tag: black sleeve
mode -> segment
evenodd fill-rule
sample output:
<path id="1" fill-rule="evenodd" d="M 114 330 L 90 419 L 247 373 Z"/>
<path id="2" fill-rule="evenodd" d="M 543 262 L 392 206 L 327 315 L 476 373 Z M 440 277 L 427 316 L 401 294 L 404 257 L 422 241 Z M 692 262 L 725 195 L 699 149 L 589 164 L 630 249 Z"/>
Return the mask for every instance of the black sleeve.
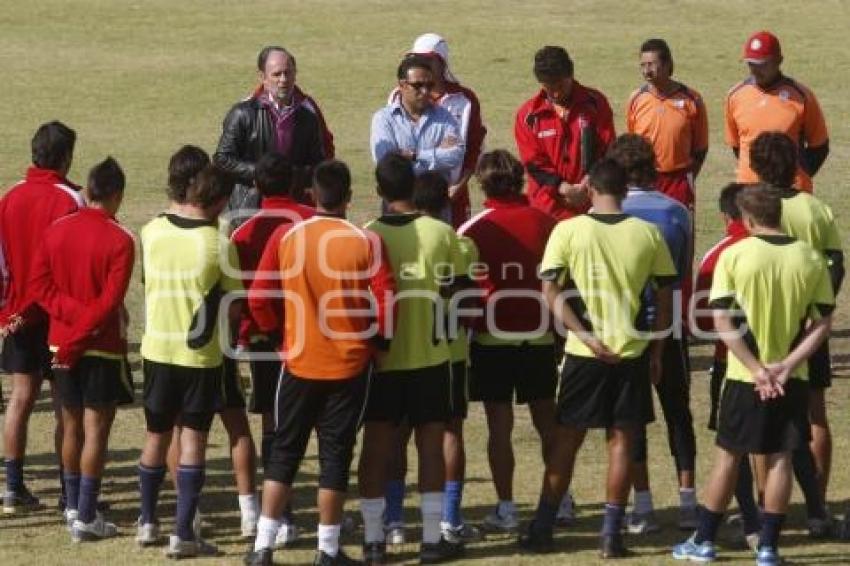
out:
<path id="1" fill-rule="evenodd" d="M 561 277 L 565 270 L 565 268 L 554 268 L 544 271 L 540 272 L 539 276 L 542 281 L 548 281 L 557 282 Z"/>
<path id="2" fill-rule="evenodd" d="M 835 305 L 817 303 L 815 306 L 822 318 L 831 315 L 835 309 Z"/>
<path id="3" fill-rule="evenodd" d="M 709 302 L 709 306 L 711 309 L 718 310 L 729 310 L 733 309 L 735 302 L 732 296 L 722 297 Z"/>
<path id="4" fill-rule="evenodd" d="M 842 285 L 845 275 L 844 258 L 842 250 L 826 250 L 825 254 L 828 260 L 828 268 L 834 294 L 837 296 Z"/>
<path id="5" fill-rule="evenodd" d="M 800 149 L 800 163 L 803 170 L 810 176 L 814 176 L 819 170 L 825 161 L 829 153 L 829 141 L 827 140 L 824 144 L 814 147 L 807 146 Z"/>
<path id="6" fill-rule="evenodd" d="M 562 180 L 559 176 L 554 173 L 545 171 L 536 165 L 530 163 L 527 167 L 528 174 L 533 178 L 542 186 L 550 186 L 555 188 L 559 188 Z"/>
<path id="7" fill-rule="evenodd" d="M 244 159 L 249 141 L 251 125 L 251 109 L 243 104 L 236 104 L 228 113 L 224 120 L 222 134 L 216 151 L 212 157 L 215 164 L 232 175 L 239 183 L 250 186 L 254 184 L 254 162 Z"/>

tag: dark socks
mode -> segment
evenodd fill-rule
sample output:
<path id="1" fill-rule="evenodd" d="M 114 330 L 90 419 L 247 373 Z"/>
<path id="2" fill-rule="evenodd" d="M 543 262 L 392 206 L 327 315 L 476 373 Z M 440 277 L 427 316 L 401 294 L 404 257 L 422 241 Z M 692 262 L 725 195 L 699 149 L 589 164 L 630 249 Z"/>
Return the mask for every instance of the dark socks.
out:
<path id="1" fill-rule="evenodd" d="M 621 505 L 606 503 L 602 530 L 601 533 L 604 536 L 613 536 L 619 534 L 622 528 L 623 520 L 625 513 L 625 505 Z"/>
<path id="2" fill-rule="evenodd" d="M 195 539 L 192 524 L 196 512 L 200 493 L 205 481 L 205 466 L 197 466 L 179 465 L 177 471 L 177 483 L 178 489 L 176 521 L 176 534 L 182 540 L 186 541 Z"/>
<path id="3" fill-rule="evenodd" d="M 699 506 L 699 525 L 694 538 L 695 544 L 701 544 L 706 541 L 712 543 L 716 540 L 716 535 L 723 518 L 723 513 L 715 513 L 710 511 L 703 506 Z"/>
<path id="4" fill-rule="evenodd" d="M 81 486 L 81 476 L 77 473 L 65 472 L 64 475 L 63 482 L 66 499 L 65 510 L 78 510 L 79 497 Z"/>
<path id="5" fill-rule="evenodd" d="M 792 461 L 794 474 L 797 482 L 803 494 L 809 519 L 826 519 L 826 512 L 825 503 L 821 496 L 820 487 L 816 476 L 814 460 L 808 445 L 792 453 Z"/>
<path id="6" fill-rule="evenodd" d="M 101 478 L 84 476 L 79 479 L 79 491 L 78 518 L 82 523 L 90 523 L 94 521 L 96 517 L 96 510 L 101 484 Z"/>
<path id="7" fill-rule="evenodd" d="M 67 501 L 67 496 L 66 489 L 64 467 L 60 464 L 58 470 L 58 476 L 60 488 L 60 500 Z"/>
<path id="8" fill-rule="evenodd" d="M 757 532 L 761 529 L 760 515 L 753 493 L 753 475 L 748 457 L 745 456 L 741 458 L 739 466 L 737 484 L 735 490 L 735 497 L 742 516 L 743 525 L 745 534 L 751 534 Z"/>
<path id="9" fill-rule="evenodd" d="M 23 477 L 23 460 L 11 460 L 5 459 L 5 465 L 6 477 L 7 491 L 17 492 L 21 491 L 24 486 Z"/>
<path id="10" fill-rule="evenodd" d="M 551 503 L 547 501 L 541 496 L 539 500 L 537 509 L 535 514 L 533 528 L 538 531 L 545 532 L 550 532 L 553 530 L 560 502 Z"/>
<path id="11" fill-rule="evenodd" d="M 762 516 L 762 525 L 759 542 L 759 547 L 769 547 L 774 549 L 778 549 L 778 543 L 779 537 L 785 518 L 785 514 L 768 513 L 766 511 Z"/>
<path id="12" fill-rule="evenodd" d="M 166 472 L 165 466 L 149 468 L 139 463 L 140 492 L 141 500 L 141 524 L 152 523 L 156 522 L 156 510 L 160 488 Z"/>
<path id="13" fill-rule="evenodd" d="M 389 524 L 398 523 L 403 521 L 403 506 L 405 494 L 405 480 L 393 479 L 387 482 L 385 486 L 385 503 L 384 520 L 385 524 Z"/>

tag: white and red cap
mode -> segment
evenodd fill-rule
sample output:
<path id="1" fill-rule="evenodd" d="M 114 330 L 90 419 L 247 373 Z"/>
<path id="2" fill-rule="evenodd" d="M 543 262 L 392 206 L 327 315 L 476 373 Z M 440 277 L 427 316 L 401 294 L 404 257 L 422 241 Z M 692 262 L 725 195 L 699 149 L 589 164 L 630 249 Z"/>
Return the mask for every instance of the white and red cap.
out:
<path id="1" fill-rule="evenodd" d="M 743 60 L 748 63 L 761 64 L 769 60 L 781 57 L 781 49 L 779 41 L 775 35 L 768 31 L 762 31 L 752 34 L 744 45 Z"/>
<path id="2" fill-rule="evenodd" d="M 443 80 L 450 82 L 457 83 L 459 82 L 449 68 L 449 52 L 447 43 L 444 38 L 435 33 L 426 33 L 417 37 L 409 53 L 413 53 L 439 57 L 443 63 L 444 73 Z"/>

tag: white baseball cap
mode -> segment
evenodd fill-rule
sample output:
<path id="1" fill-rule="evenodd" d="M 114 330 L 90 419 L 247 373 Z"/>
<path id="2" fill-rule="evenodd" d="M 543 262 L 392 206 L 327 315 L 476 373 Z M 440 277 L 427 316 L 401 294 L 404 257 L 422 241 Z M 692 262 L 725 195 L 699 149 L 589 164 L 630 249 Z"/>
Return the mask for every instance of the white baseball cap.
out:
<path id="1" fill-rule="evenodd" d="M 450 70 L 449 65 L 449 54 L 448 45 L 444 38 L 435 33 L 425 33 L 416 38 L 412 48 L 409 53 L 413 53 L 427 55 L 435 55 L 440 57 L 444 64 L 444 80 L 455 83 L 459 82 Z"/>

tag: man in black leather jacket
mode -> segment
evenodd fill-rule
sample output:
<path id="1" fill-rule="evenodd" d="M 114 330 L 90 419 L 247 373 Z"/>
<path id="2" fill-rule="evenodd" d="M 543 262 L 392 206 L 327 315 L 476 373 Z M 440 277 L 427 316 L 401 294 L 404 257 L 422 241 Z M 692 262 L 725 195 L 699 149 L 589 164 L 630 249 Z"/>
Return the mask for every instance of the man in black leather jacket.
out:
<path id="1" fill-rule="evenodd" d="M 233 216 L 231 223 L 235 228 L 256 212 L 260 204 L 260 196 L 254 185 L 254 168 L 257 161 L 265 152 L 275 151 L 288 157 L 295 167 L 295 179 L 293 196 L 310 204 L 310 199 L 303 191 L 310 185 L 313 167 L 326 158 L 333 157 L 333 139 L 315 102 L 295 85 L 296 75 L 295 57 L 282 47 L 271 46 L 263 49 L 258 56 L 258 75 L 262 85 L 248 98 L 234 105 L 224 119 L 222 135 L 213 158 L 215 164 L 233 175 L 237 183 L 227 208 Z"/>

